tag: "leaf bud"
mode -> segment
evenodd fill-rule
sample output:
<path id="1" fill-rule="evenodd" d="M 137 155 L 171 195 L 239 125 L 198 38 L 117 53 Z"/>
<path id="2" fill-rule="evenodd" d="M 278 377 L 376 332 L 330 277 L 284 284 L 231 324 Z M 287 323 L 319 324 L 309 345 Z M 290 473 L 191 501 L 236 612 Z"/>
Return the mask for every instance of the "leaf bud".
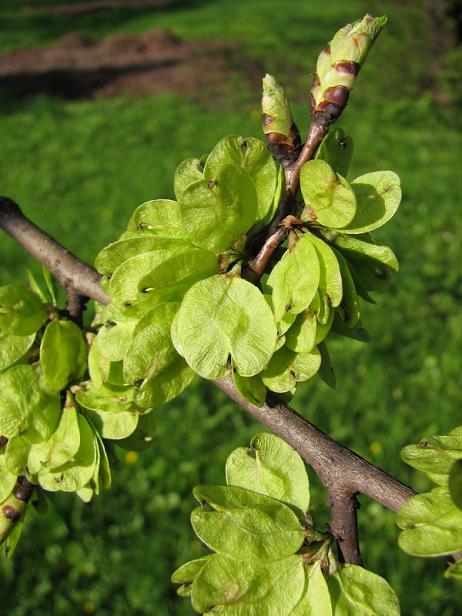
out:
<path id="1" fill-rule="evenodd" d="M 301 148 L 301 142 L 298 129 L 294 122 L 288 99 L 282 87 L 278 85 L 275 79 L 272 75 L 267 74 L 263 79 L 262 113 L 263 111 L 263 132 L 268 136 L 269 148 L 275 160 L 284 165 L 290 164 L 297 158 Z"/>
<path id="2" fill-rule="evenodd" d="M 386 16 L 376 18 L 366 15 L 361 19 L 340 29 L 319 56 L 311 88 L 311 108 L 313 115 L 322 121 L 329 124 L 337 119 L 347 104 L 350 93 L 354 85 L 360 69 L 377 37 L 385 25 L 387 20 Z"/>

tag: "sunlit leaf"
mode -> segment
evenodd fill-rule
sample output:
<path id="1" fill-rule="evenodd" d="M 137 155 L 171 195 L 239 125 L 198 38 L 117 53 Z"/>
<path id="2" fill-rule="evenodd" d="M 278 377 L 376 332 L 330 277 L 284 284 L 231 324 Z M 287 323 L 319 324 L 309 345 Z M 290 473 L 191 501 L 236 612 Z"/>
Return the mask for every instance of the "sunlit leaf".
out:
<path id="1" fill-rule="evenodd" d="M 171 238 L 187 238 L 187 234 L 183 228 L 179 205 L 176 201 L 165 199 L 158 199 L 143 203 L 135 211 L 127 226 L 128 230 L 134 230 L 162 237 Z"/>
<path id="2" fill-rule="evenodd" d="M 230 164 L 241 168 L 249 174 L 255 186 L 258 202 L 256 220 L 266 224 L 270 222 L 273 209 L 273 203 L 278 177 L 278 168 L 267 148 L 263 142 L 252 137 L 244 138 L 236 135 L 232 135 L 221 139 L 213 149 L 207 159 L 204 170 L 204 180 L 214 180 L 225 165 Z"/>
<path id="3" fill-rule="evenodd" d="M 257 214 L 257 197 L 254 185 L 248 173 L 236 165 L 224 165 L 213 179 L 199 181 L 187 187 L 183 193 L 179 202 L 184 226 L 194 244 L 213 252 L 222 252 L 231 247 L 234 242 L 254 224 Z"/>
<path id="4" fill-rule="evenodd" d="M 308 510 L 310 500 L 309 481 L 304 463 L 296 451 L 280 438 L 272 434 L 262 433 L 253 437 L 249 448 L 240 447 L 232 452 L 226 461 L 226 478 L 229 485 L 237 486 L 267 495 L 294 506 L 304 512 Z"/>
<path id="5" fill-rule="evenodd" d="M 344 129 L 340 127 L 332 127 L 329 131 L 316 152 L 315 158 L 323 160 L 337 173 L 346 178 L 346 176 L 352 156 L 353 150 L 353 140 L 348 136 L 346 136 Z"/>
<path id="6" fill-rule="evenodd" d="M 428 493 L 422 494 L 413 497 L 405 503 L 397 513 L 396 521 L 399 527 L 403 529 L 399 537 L 399 545 L 405 552 L 417 556 L 438 556 L 455 552 L 462 550 L 462 510 L 456 507 L 449 494 L 445 488 L 437 488 Z"/>
<path id="7" fill-rule="evenodd" d="M 0 331 L 0 372 L 4 371 L 25 355 L 32 345 L 35 339 L 36 335 L 35 333 L 25 336 L 8 335 Z"/>
<path id="8" fill-rule="evenodd" d="M 318 349 L 314 348 L 310 353 L 296 353 L 285 347 L 283 347 L 274 354 L 269 363 L 262 374 L 263 383 L 271 390 L 275 392 L 280 393 L 291 391 L 295 387 L 297 383 L 308 380 L 314 376 L 319 369 L 321 362 L 321 357 Z"/>
<path id="9" fill-rule="evenodd" d="M 292 509 L 280 502 L 265 495 L 234 486 L 200 486 L 193 490 L 194 497 L 203 505 L 192 512 L 191 523 L 196 533 L 203 542 L 215 551 L 221 552 L 239 560 L 244 560 L 265 562 L 280 559 L 295 553 L 303 543 L 304 531 Z M 202 507 L 208 505 L 211 510 Z"/>
<path id="10" fill-rule="evenodd" d="M 248 377 L 256 375 L 264 368 L 274 351 L 276 340 L 276 329 L 272 313 L 261 292 L 252 284 L 239 278 L 220 276 L 214 276 L 197 283 L 186 293 L 176 319 L 174 343 L 193 370 L 205 378 L 213 379 L 223 377 L 229 369 L 228 363 L 230 355 L 240 375 Z"/>
<path id="11" fill-rule="evenodd" d="M 228 616 L 264 616 L 289 615 L 301 596 L 304 586 L 304 571 L 301 557 L 296 555 L 273 562 L 258 563 L 235 560 L 222 554 L 215 554 L 206 563 L 197 576 L 192 587 L 192 605 L 198 613 L 219 613 Z"/>
<path id="12" fill-rule="evenodd" d="M 300 175 L 300 186 L 305 204 L 305 209 L 302 215 L 302 221 L 315 221 L 329 228 L 345 228 L 354 219 L 356 212 L 356 198 L 352 188 L 348 182 L 331 168 L 329 164 L 320 159 L 309 161 L 303 165 Z"/>
<path id="13" fill-rule="evenodd" d="M 45 306 L 35 294 L 24 285 L 18 284 L 12 284 L 0 287 L 0 330 L 6 335 L 10 335 L 27 336 L 38 331 L 45 321 L 47 317 Z"/>
<path id="14" fill-rule="evenodd" d="M 45 390 L 50 393 L 57 393 L 62 390 L 70 383 L 78 381 L 83 375 L 87 366 L 87 345 L 81 330 L 77 325 L 70 321 L 51 321 L 46 328 L 40 345 L 40 364 L 41 382 Z"/>
<path id="15" fill-rule="evenodd" d="M 399 616 L 400 612 L 399 603 L 396 595 L 385 579 L 366 569 L 357 565 L 346 564 L 336 573 L 327 578 L 327 582 L 330 592 L 334 616 Z"/>
<path id="16" fill-rule="evenodd" d="M 174 190 L 176 198 L 179 200 L 188 186 L 198 181 L 203 179 L 203 168 L 204 166 L 201 160 L 196 158 L 191 158 L 180 163 L 175 172 L 174 179 Z"/>
<path id="17" fill-rule="evenodd" d="M 389 171 L 377 171 L 360 176 L 351 183 L 357 202 L 357 208 L 355 216 L 348 225 L 342 228 L 343 233 L 359 234 L 371 231 L 382 226 L 391 219 L 396 212 L 401 200 L 400 180 L 396 173 Z"/>
<path id="18" fill-rule="evenodd" d="M 286 312 L 297 314 L 306 309 L 314 298 L 320 281 L 320 265 L 316 250 L 308 237 L 304 235 L 297 242 L 293 248 L 286 251 L 282 258 L 275 266 L 268 277 L 267 286 L 272 292 L 272 299 L 276 321 L 281 321 Z"/>

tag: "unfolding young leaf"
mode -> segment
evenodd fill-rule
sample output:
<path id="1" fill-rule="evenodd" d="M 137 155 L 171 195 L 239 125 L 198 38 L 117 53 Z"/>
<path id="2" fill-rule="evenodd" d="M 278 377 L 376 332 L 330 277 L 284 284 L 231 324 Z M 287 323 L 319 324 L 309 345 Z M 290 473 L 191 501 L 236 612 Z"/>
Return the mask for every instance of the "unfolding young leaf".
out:
<path id="1" fill-rule="evenodd" d="M 336 573 L 327 578 L 327 582 L 330 592 L 334 616 L 399 616 L 400 612 L 399 603 L 396 595 L 385 579 L 362 567 L 352 564 L 346 564 Z"/>
<path id="2" fill-rule="evenodd" d="M 295 553 L 304 541 L 304 531 L 294 512 L 281 502 L 267 496 L 238 487 L 208 486 L 200 486 L 193 490 L 194 496 L 202 505 L 206 504 L 213 509 L 210 511 L 201 507 L 196 508 L 191 514 L 191 523 L 196 533 L 203 542 L 215 551 L 221 552 L 239 560 L 257 561 L 264 562 L 280 559 Z"/>
<path id="3" fill-rule="evenodd" d="M 262 433 L 253 437 L 249 448 L 240 447 L 232 452 L 226 461 L 226 478 L 229 485 L 237 486 L 269 496 L 294 506 L 303 512 L 307 512 L 310 500 L 309 481 L 305 466 L 302 460 L 295 450 L 279 437 L 268 433 Z"/>
<path id="4" fill-rule="evenodd" d="M 267 286 L 272 292 L 272 300 L 275 318 L 277 322 L 282 320 L 286 312 L 297 314 L 306 309 L 314 298 L 319 285 L 320 275 L 320 265 L 316 250 L 307 236 L 303 235 L 291 250 L 287 250 L 280 261 L 274 267 L 267 280 Z"/>
<path id="5" fill-rule="evenodd" d="M 250 283 L 239 278 L 220 276 L 214 276 L 197 283 L 186 293 L 175 321 L 175 333 L 173 343 L 194 371 L 205 378 L 213 379 L 223 377 L 229 369 L 228 364 L 230 356 L 241 376 L 249 377 L 258 374 L 265 366 L 273 353 L 276 342 L 276 328 L 271 310 L 258 289 Z"/>

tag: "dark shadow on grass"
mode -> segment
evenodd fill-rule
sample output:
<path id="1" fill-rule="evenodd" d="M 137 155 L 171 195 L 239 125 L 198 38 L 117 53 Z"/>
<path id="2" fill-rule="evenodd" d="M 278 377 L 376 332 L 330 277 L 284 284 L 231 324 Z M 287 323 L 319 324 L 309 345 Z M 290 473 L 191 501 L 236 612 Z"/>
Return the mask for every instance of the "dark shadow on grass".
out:
<path id="1" fill-rule="evenodd" d="M 153 72 L 153 79 L 155 79 L 154 71 L 178 66 L 182 61 L 178 59 L 166 59 L 157 62 L 151 61 L 125 67 L 100 67 L 96 69 L 52 70 L 39 74 L 23 72 L 13 76 L 3 77 L 0 81 L 0 106 L 13 100 L 17 101 L 39 94 L 44 94 L 64 99 L 79 99 L 91 97 L 94 92 L 116 79 L 125 76 L 135 76 L 146 71 Z"/>

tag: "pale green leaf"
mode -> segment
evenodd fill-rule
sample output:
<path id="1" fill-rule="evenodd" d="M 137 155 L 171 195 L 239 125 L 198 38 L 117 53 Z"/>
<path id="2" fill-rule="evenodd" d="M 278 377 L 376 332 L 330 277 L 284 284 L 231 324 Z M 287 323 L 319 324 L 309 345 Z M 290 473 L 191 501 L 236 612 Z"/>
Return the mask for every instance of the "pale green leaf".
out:
<path id="1" fill-rule="evenodd" d="M 18 361 L 22 357 L 25 355 L 32 345 L 35 339 L 36 335 L 35 333 L 26 336 L 8 335 L 0 331 L 0 372 L 4 371 Z"/>
<path id="2" fill-rule="evenodd" d="M 343 256 L 339 251 L 335 250 L 335 254 L 340 267 L 343 287 L 343 295 L 341 305 L 337 312 L 342 316 L 343 322 L 347 328 L 352 328 L 358 323 L 360 316 L 360 309 L 359 300 L 351 273 L 347 262 Z"/>
<path id="3" fill-rule="evenodd" d="M 455 434 L 446 436 L 436 436 L 429 438 L 422 439 L 418 445 L 409 445 L 403 448 L 401 452 L 401 456 L 404 462 L 417 469 L 427 474 L 437 485 L 448 486 L 448 476 L 451 468 L 455 461 L 462 459 L 462 435 Z"/>
<path id="4" fill-rule="evenodd" d="M 327 578 L 333 609 L 333 616 L 399 616 L 400 610 L 398 599 L 396 595 L 385 579 L 370 571 L 360 566 L 352 564 L 347 564 L 342 566 L 341 570 Z"/>
<path id="5" fill-rule="evenodd" d="M 330 355 L 326 346 L 325 342 L 321 342 L 318 347 L 321 357 L 321 364 L 318 373 L 320 377 L 327 385 L 333 389 L 335 389 L 336 385 L 336 378 L 334 370 L 331 363 Z"/>
<path id="6" fill-rule="evenodd" d="M 203 179 L 203 168 L 204 166 L 201 160 L 196 158 L 191 158 L 180 163 L 175 172 L 174 179 L 174 191 L 178 201 L 188 186 Z"/>
<path id="7" fill-rule="evenodd" d="M 449 480 L 448 482 L 450 495 L 455 505 L 460 509 L 462 509 L 462 459 L 458 459 L 452 466 L 449 473 Z"/>
<path id="8" fill-rule="evenodd" d="M 304 541 L 304 531 L 295 513 L 283 503 L 264 495 L 238 487 L 208 486 L 200 486 L 193 490 L 194 497 L 201 502 L 202 506 L 195 509 L 191 516 L 191 523 L 196 533 L 203 542 L 214 551 L 221 552 L 239 560 L 258 561 L 262 562 L 280 559 L 295 553 Z M 203 508 L 205 504 L 212 509 Z"/>
<path id="9" fill-rule="evenodd" d="M 27 336 L 38 331 L 45 321 L 47 317 L 45 307 L 37 296 L 27 286 L 20 284 L 12 284 L 0 287 L 0 330 L 5 334 L 10 335 Z"/>
<path id="10" fill-rule="evenodd" d="M 342 282 L 342 278 L 338 261 L 335 254 L 328 244 L 321 239 L 310 233 L 306 233 L 307 236 L 313 244 L 317 252 L 320 264 L 320 274 L 319 287 L 326 295 L 330 306 L 335 307 L 339 305 L 342 299 L 342 293 L 343 287 Z"/>
<path id="11" fill-rule="evenodd" d="M 135 400 L 136 404 L 144 409 L 152 409 L 172 400 L 181 394 L 190 384 L 194 378 L 195 374 L 181 357 L 177 357 L 177 359 L 155 375 L 147 378 L 143 381 L 136 393 Z"/>
<path id="12" fill-rule="evenodd" d="M 194 371 L 205 378 L 211 379 L 223 377 L 229 369 L 229 358 L 231 357 L 240 375 L 248 377 L 258 374 L 265 366 L 273 353 L 276 342 L 276 328 L 271 310 L 260 291 L 252 284 L 239 278 L 220 276 L 214 276 L 197 283 L 186 293 L 175 321 L 174 345 Z"/>
<path id="13" fill-rule="evenodd" d="M 315 158 L 323 160 L 337 173 L 346 178 L 346 176 L 352 156 L 353 150 L 353 142 L 351 138 L 346 135 L 344 129 L 340 127 L 332 127 L 324 138 L 316 153 Z"/>
<path id="14" fill-rule="evenodd" d="M 318 323 L 317 319 L 319 312 L 319 301 L 317 295 L 313 301 L 307 309 L 298 315 L 294 323 L 286 333 L 285 338 L 287 348 L 297 353 L 308 353 L 312 351 L 316 343 L 316 339 Z"/>
<path id="15" fill-rule="evenodd" d="M 240 447 L 232 452 L 226 461 L 226 478 L 229 485 L 237 486 L 269 496 L 294 506 L 305 513 L 308 509 L 310 500 L 309 481 L 305 466 L 298 453 L 279 437 L 266 433 L 262 433 L 253 437 L 249 448 Z"/>
<path id="16" fill-rule="evenodd" d="M 104 323 L 102 327 L 98 330 L 97 339 L 98 350 L 105 359 L 111 362 L 123 361 L 132 342 L 133 331 L 137 323 L 136 319 L 129 319 L 127 320 L 114 321 L 109 320 Z"/>
<path id="17" fill-rule="evenodd" d="M 397 272 L 399 268 L 399 264 L 395 254 L 388 246 L 377 244 L 369 234 L 357 236 L 349 236 L 341 233 L 336 236 L 334 243 L 337 248 L 347 257 L 375 267 L 384 268 L 392 272 Z"/>
<path id="18" fill-rule="evenodd" d="M 248 173 L 236 165 L 224 165 L 214 179 L 199 181 L 189 186 L 183 193 L 179 202 L 184 226 L 194 244 L 216 253 L 225 251 L 232 246 L 234 242 L 252 226 L 256 219 L 257 213 L 257 197 L 254 185 Z"/>
<path id="19" fill-rule="evenodd" d="M 71 321 L 51 321 L 45 329 L 40 348 L 40 364 L 41 384 L 48 393 L 57 393 L 67 387 L 68 384 L 78 381 L 83 375 L 87 366 L 87 344 L 79 327 Z"/>
<path id="20" fill-rule="evenodd" d="M 351 183 L 357 202 L 357 208 L 355 216 L 347 226 L 343 226 L 342 233 L 360 234 L 374 230 L 382 226 L 391 219 L 396 212 L 400 203 L 402 194 L 400 186 L 400 180 L 397 174 L 391 171 L 377 171 L 360 176 Z"/>
<path id="21" fill-rule="evenodd" d="M 143 295 L 139 287 L 140 282 L 144 277 L 161 264 L 180 252 L 184 251 L 186 247 L 173 244 L 171 247 L 143 254 L 130 258 L 115 270 L 110 282 L 109 292 L 114 303 L 118 306 L 123 306 L 127 304 L 131 304 L 143 299 Z"/>
<path id="22" fill-rule="evenodd" d="M 129 222 L 127 229 L 130 231 L 137 231 L 167 238 L 178 238 L 182 239 L 187 238 L 187 234 L 183 228 L 179 205 L 176 201 L 165 199 L 159 199 L 150 201 L 144 203 L 137 208 Z"/>
<path id="23" fill-rule="evenodd" d="M 272 299 L 275 318 L 277 322 L 282 320 L 286 312 L 297 314 L 306 309 L 314 298 L 320 281 L 320 265 L 316 250 L 308 237 L 304 234 L 297 242 L 293 248 L 286 251 L 282 258 L 275 266 L 268 277 L 267 286 L 272 292 Z"/>
<path id="24" fill-rule="evenodd" d="M 275 562 L 255 563 L 238 561 L 221 554 L 215 554 L 206 563 L 193 583 L 192 590 L 192 605 L 198 613 L 217 613 L 229 616 L 289 616 L 300 597 L 304 587 L 304 571 L 301 557 L 294 555 Z"/>
<path id="25" fill-rule="evenodd" d="M 321 362 L 321 357 L 318 349 L 314 348 L 310 353 L 296 353 L 285 347 L 283 347 L 274 354 L 265 370 L 263 371 L 262 376 L 263 383 L 272 391 L 279 393 L 288 392 L 292 390 L 298 382 L 302 382 L 310 379 L 318 372 Z"/>
<path id="26" fill-rule="evenodd" d="M 143 293 L 148 293 L 150 297 L 161 294 L 165 296 L 177 296 L 181 297 L 188 288 L 197 281 L 212 275 L 218 273 L 218 262 L 215 254 L 207 250 L 203 250 L 196 248 L 191 248 L 173 256 L 155 267 L 150 273 L 143 277 L 139 283 L 139 288 Z"/>
<path id="27" fill-rule="evenodd" d="M 18 365 L 9 369 L 0 376 L 0 434 L 8 438 L 12 438 L 21 432 L 26 432 L 29 443 L 33 443 L 49 437 L 56 427 L 60 416 L 60 403 L 59 396 L 50 396 L 40 387 L 38 375 L 30 365 Z"/>
<path id="28" fill-rule="evenodd" d="M 77 412 L 74 405 L 68 405 L 63 409 L 58 426 L 55 431 L 48 440 L 42 442 L 32 447 L 28 457 L 28 468 L 31 473 L 35 474 L 39 472 L 41 468 L 50 469 L 59 468 L 73 458 L 79 449 L 80 445 L 80 431 Z"/>
<path id="29" fill-rule="evenodd" d="M 455 552 L 462 550 L 462 510 L 456 507 L 449 494 L 445 488 L 436 488 L 430 492 L 412 497 L 397 513 L 396 521 L 399 527 L 403 529 L 398 540 L 400 546 L 405 552 L 417 556 L 438 556 Z"/>
<path id="30" fill-rule="evenodd" d="M 97 256 L 95 262 L 95 267 L 101 274 L 112 275 L 115 270 L 126 261 L 133 257 L 155 251 L 167 250 L 172 246 L 182 246 L 186 247 L 190 246 L 189 241 L 182 239 L 178 239 L 167 237 L 160 237 L 149 235 L 144 235 L 126 239 L 120 240 L 110 244 L 103 249 Z"/>
<path id="31" fill-rule="evenodd" d="M 93 476 L 95 465 L 97 461 L 97 449 L 98 445 L 93 430 L 85 418 L 80 413 L 78 417 L 80 436 L 80 445 L 78 450 L 73 459 L 53 470 L 42 469 L 38 474 L 39 485 L 46 490 L 53 491 L 73 492 L 85 487 Z"/>
<path id="32" fill-rule="evenodd" d="M 331 168 L 325 161 L 319 159 L 309 161 L 303 165 L 300 175 L 300 186 L 305 204 L 305 209 L 302 215 L 302 221 L 313 221 L 330 228 L 344 228 L 354 219 L 356 212 L 356 198 L 352 188 L 348 182 Z"/>
<path id="33" fill-rule="evenodd" d="M 208 555 L 203 557 L 190 561 L 186 563 L 181 566 L 172 574 L 171 579 L 172 582 L 178 584 L 182 584 L 190 582 L 193 582 L 202 569 L 206 562 L 210 559 L 212 555 Z"/>
<path id="34" fill-rule="evenodd" d="M 291 616 L 332 616 L 332 606 L 328 586 L 321 569 L 319 561 L 314 564 L 305 568 L 306 576 L 306 583 L 303 595 L 291 613 Z"/>
<path id="35" fill-rule="evenodd" d="M 81 383 L 76 391 L 76 399 L 79 405 L 86 409 L 95 410 L 111 413 L 127 412 L 133 408 L 134 404 L 135 390 L 133 387 L 117 388 L 112 389 L 103 385 L 97 385 L 90 381 Z"/>
<path id="36" fill-rule="evenodd" d="M 125 449 L 131 451 L 142 451 L 148 448 L 152 445 L 154 437 L 156 433 L 156 425 L 153 411 L 143 414 L 145 415 L 140 415 L 137 426 L 134 432 L 128 437 L 126 439 L 118 440 L 116 444 Z"/>
<path id="37" fill-rule="evenodd" d="M 265 403 L 267 391 L 259 375 L 257 375 L 250 377 L 243 377 L 235 370 L 232 371 L 234 385 L 243 398 L 258 407 L 262 407 Z"/>
<path id="38" fill-rule="evenodd" d="M 7 461 L 7 457 L 4 452 L 3 454 L 0 454 L 0 503 L 4 501 L 8 497 L 16 483 L 17 478 L 17 474 L 13 473 L 8 469 Z"/>
<path id="39" fill-rule="evenodd" d="M 16 436 L 8 441 L 5 451 L 6 461 L 6 465 L 9 472 L 13 473 L 17 476 L 23 472 L 28 460 L 28 455 L 32 445 L 26 441 L 22 436 Z"/>
<path id="40" fill-rule="evenodd" d="M 273 202 L 278 179 L 278 167 L 274 161 L 265 144 L 261 141 L 252 137 L 243 138 L 235 135 L 231 135 L 222 139 L 213 149 L 207 159 L 204 170 L 204 180 L 213 180 L 217 177 L 223 167 L 228 164 L 242 168 L 249 174 L 255 186 L 258 203 L 257 207 L 256 220 L 266 224 L 270 222 L 273 209 Z"/>
<path id="41" fill-rule="evenodd" d="M 170 334 L 171 322 L 179 307 L 178 303 L 165 303 L 158 306 L 144 316 L 137 325 L 134 337 L 124 359 L 124 377 L 131 383 L 154 376 L 178 360 L 178 355 L 173 345 Z"/>

